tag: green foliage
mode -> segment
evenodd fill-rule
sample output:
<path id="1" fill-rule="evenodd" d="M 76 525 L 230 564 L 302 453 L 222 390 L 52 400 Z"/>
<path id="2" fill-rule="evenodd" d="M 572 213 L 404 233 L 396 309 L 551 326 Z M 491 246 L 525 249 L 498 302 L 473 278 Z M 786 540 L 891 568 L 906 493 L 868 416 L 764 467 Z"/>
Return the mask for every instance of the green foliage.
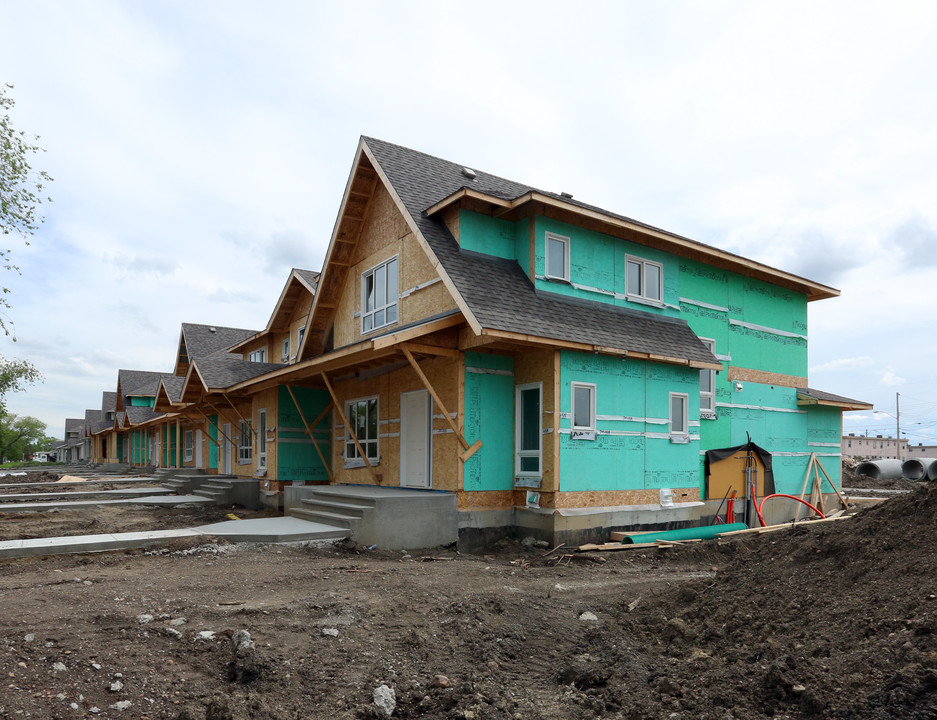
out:
<path id="1" fill-rule="evenodd" d="M 7 93 L 14 86 L 0 83 L 0 235 L 4 236 L 16 234 L 23 236 L 27 243 L 44 219 L 37 211 L 42 201 L 52 201 L 47 197 L 43 197 L 44 185 L 53 180 L 46 172 L 34 170 L 31 164 L 32 157 L 44 150 L 36 143 L 40 138 L 15 130 L 9 114 L 15 103 Z M 0 264 L 4 269 L 18 271 L 11 258 L 12 250 L 0 248 Z M 1 287 L 0 292 L 0 308 L 9 308 L 10 304 L 3 295 L 9 294 L 9 288 Z M 6 335 L 11 335 L 7 319 L 0 317 L 0 327 Z"/>
<path id="2" fill-rule="evenodd" d="M 0 357 L 0 416 L 5 415 L 6 411 L 5 396 L 11 392 L 16 392 L 24 390 L 26 385 L 41 382 L 43 378 L 40 372 L 30 363 L 24 360 L 12 360 Z"/>
<path id="3" fill-rule="evenodd" d="M 0 419 L 0 459 L 8 461 L 16 461 L 24 459 L 29 453 L 49 448 L 55 442 L 55 438 L 46 435 L 47 425 L 32 416 L 20 416 L 13 414 L 5 414 Z"/>

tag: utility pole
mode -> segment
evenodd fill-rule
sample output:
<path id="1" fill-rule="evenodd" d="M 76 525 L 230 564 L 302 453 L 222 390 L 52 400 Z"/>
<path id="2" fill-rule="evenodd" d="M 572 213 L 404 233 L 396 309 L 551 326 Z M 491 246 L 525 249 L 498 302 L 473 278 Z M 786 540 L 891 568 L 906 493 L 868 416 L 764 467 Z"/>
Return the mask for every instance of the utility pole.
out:
<path id="1" fill-rule="evenodd" d="M 902 460 L 900 449 L 901 448 L 900 425 L 900 413 L 899 394 L 900 393 L 896 392 L 896 424 L 897 446 L 897 459 Z"/>

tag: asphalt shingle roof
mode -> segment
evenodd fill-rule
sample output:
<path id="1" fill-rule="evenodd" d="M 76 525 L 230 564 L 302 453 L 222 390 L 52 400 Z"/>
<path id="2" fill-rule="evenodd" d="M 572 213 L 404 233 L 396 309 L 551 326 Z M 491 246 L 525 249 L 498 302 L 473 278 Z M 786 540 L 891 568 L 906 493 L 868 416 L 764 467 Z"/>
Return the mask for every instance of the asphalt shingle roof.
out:
<path id="1" fill-rule="evenodd" d="M 811 388 L 797 388 L 798 393 L 819 401 L 834 403 L 843 403 L 849 405 L 868 405 L 871 407 L 872 404 L 864 401 L 854 399 Z"/>
<path id="2" fill-rule="evenodd" d="M 256 334 L 259 331 L 246 329 L 188 323 L 182 323 L 182 336 L 184 341 L 189 362 L 199 359 L 218 356 L 225 357 L 237 357 L 226 352 L 229 348 Z"/>
<path id="3" fill-rule="evenodd" d="M 162 414 L 154 412 L 152 408 L 143 406 L 129 406 L 125 408 L 126 420 L 129 424 L 134 425 L 144 422 Z"/>
<path id="4" fill-rule="evenodd" d="M 173 377 L 163 378 L 161 382 L 169 398 L 170 402 L 175 403 L 180 401 L 181 399 L 185 378 L 180 376 L 171 376 Z"/>
<path id="5" fill-rule="evenodd" d="M 125 399 L 131 396 L 155 396 L 160 379 L 167 377 L 172 377 L 172 373 L 163 373 L 152 371 L 143 371 L 120 369 L 118 373 L 118 382 L 122 393 Z"/>
<path id="6" fill-rule="evenodd" d="M 102 410 L 104 413 L 116 411 L 116 405 L 117 395 L 116 391 L 104 391 L 102 395 Z"/>
<path id="7" fill-rule="evenodd" d="M 320 272 L 295 268 L 292 270 L 313 288 L 317 288 Z"/>
<path id="8" fill-rule="evenodd" d="M 265 363 L 245 361 L 238 359 L 216 358 L 206 358 L 195 362 L 195 367 L 203 381 L 209 389 L 227 388 L 232 385 L 248 380 L 284 367 L 282 363 Z"/>
<path id="9" fill-rule="evenodd" d="M 684 321 L 647 312 L 618 308 L 604 303 L 573 300 L 551 293 L 538 293 L 517 262 L 461 250 L 444 223 L 423 214 L 426 209 L 465 186 L 505 199 L 514 199 L 534 188 L 478 171 L 471 182 L 462 173 L 463 166 L 372 138 L 363 138 L 433 251 L 480 324 L 485 328 L 536 335 L 541 337 L 613 347 L 693 361 L 716 363 L 716 359 Z"/>

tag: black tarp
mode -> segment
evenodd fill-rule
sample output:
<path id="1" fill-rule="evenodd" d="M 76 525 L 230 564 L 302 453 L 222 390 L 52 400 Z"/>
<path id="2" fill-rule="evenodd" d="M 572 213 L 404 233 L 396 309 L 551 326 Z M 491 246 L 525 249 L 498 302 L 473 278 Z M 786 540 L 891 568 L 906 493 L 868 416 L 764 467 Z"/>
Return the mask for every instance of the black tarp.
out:
<path id="1" fill-rule="evenodd" d="M 764 465 L 764 496 L 775 494 L 775 487 L 772 466 L 772 457 L 770 453 L 751 441 L 741 445 L 729 448 L 709 450 L 705 452 L 705 474 L 707 486 L 706 496 L 708 497 L 708 483 L 711 472 L 710 467 L 711 463 L 726 459 L 740 452 L 755 452 Z"/>

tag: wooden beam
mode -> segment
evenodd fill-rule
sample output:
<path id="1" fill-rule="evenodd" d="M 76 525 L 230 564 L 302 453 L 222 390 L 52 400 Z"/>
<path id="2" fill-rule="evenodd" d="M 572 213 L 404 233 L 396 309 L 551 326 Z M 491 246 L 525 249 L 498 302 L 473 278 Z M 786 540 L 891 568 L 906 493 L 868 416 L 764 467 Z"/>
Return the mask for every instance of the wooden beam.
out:
<path id="1" fill-rule="evenodd" d="M 461 324 L 464 320 L 461 314 L 456 313 L 446 317 L 388 335 L 375 338 L 371 343 L 374 350 L 382 349 L 408 341 L 415 338 L 430 334 L 437 331 Z"/>
<path id="2" fill-rule="evenodd" d="M 309 436 L 318 455 L 329 477 L 330 483 L 334 483 L 334 478 L 329 464 L 323 454 L 314 436 L 313 429 L 315 423 L 309 425 L 306 420 L 304 415 L 291 387 L 286 384 L 286 388 L 299 414 L 300 418 L 303 423 L 306 432 Z M 317 423 L 329 409 L 331 402 L 324 412 L 316 419 Z"/>
<path id="3" fill-rule="evenodd" d="M 459 442 L 462 446 L 463 450 L 468 450 L 470 446 L 451 417 L 447 409 L 424 373 L 407 347 L 402 347 L 403 352 L 411 366 L 433 399 L 437 407 L 455 434 Z"/>
<path id="4" fill-rule="evenodd" d="M 412 352 L 445 357 L 457 358 L 461 356 L 461 352 L 457 349 L 438 346 L 421 343 L 415 343 L 407 342 L 401 346 Z"/>
<path id="5" fill-rule="evenodd" d="M 320 373 L 324 383 L 330 395 L 336 411 L 343 423 L 346 431 L 351 437 L 359 454 L 364 461 L 365 465 L 377 483 L 382 483 L 382 476 L 370 462 L 347 418 L 339 402 L 332 386 L 325 373 Z"/>
<path id="6" fill-rule="evenodd" d="M 232 441 L 220 428 L 217 424 L 212 422 L 209 416 L 202 411 L 198 410 L 205 418 L 210 426 L 214 426 L 217 432 L 231 443 Z M 221 445 L 216 439 L 211 437 L 210 433 L 206 433 L 206 435 L 210 441 L 214 443 L 221 452 Z"/>
<path id="7" fill-rule="evenodd" d="M 482 441 L 479 439 L 467 449 L 458 455 L 463 464 L 468 461 L 482 446 Z"/>

